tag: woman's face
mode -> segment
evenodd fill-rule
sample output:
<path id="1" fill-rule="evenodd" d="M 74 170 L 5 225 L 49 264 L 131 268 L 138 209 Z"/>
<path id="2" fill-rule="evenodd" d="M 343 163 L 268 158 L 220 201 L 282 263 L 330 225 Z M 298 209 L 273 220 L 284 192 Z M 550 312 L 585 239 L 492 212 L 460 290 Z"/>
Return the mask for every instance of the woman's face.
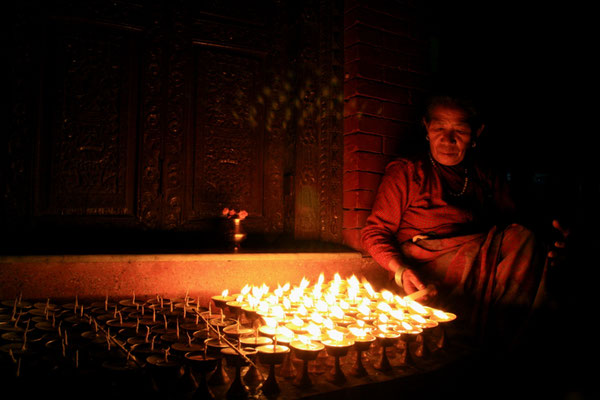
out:
<path id="1" fill-rule="evenodd" d="M 428 136 L 431 153 L 434 159 L 441 164 L 451 166 L 459 164 L 464 158 L 472 143 L 472 135 L 471 128 L 467 120 L 467 114 L 461 109 L 442 106 L 437 106 L 430 114 L 430 122 L 424 121 Z"/>

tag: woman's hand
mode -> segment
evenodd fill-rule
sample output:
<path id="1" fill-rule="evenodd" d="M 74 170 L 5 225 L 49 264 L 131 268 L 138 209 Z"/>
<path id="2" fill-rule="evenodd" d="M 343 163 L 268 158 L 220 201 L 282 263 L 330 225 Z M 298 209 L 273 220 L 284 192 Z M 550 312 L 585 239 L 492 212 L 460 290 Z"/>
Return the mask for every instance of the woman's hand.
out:
<path id="1" fill-rule="evenodd" d="M 412 294 L 412 293 L 426 288 L 425 284 L 424 284 L 413 270 L 408 269 L 404 269 L 404 270 L 400 278 L 402 286 L 407 295 Z"/>
<path id="2" fill-rule="evenodd" d="M 566 228 L 557 220 L 552 220 L 552 226 L 559 232 L 561 236 L 558 240 L 553 243 L 553 248 L 549 251 L 547 255 L 550 261 L 550 265 L 554 266 L 561 263 L 566 257 L 567 240 L 570 233 L 570 229 Z"/>
<path id="3" fill-rule="evenodd" d="M 415 271 L 409 268 L 397 259 L 391 259 L 388 266 L 389 270 L 395 271 L 395 277 L 394 275 L 395 282 L 405 293 L 405 295 L 409 295 L 418 291 L 428 288 L 430 290 L 427 294 L 420 298 L 420 300 L 425 301 L 437 295 L 437 291 L 433 285 L 426 286 Z"/>
<path id="4" fill-rule="evenodd" d="M 396 283 L 402 288 L 407 296 L 419 291 L 427 289 L 428 290 L 425 294 L 421 294 L 417 300 L 421 302 L 425 302 L 431 298 L 435 297 L 437 295 L 437 291 L 434 285 L 431 284 L 426 286 L 421 280 L 417 274 L 413 270 L 406 268 L 397 271 L 395 278 Z"/>

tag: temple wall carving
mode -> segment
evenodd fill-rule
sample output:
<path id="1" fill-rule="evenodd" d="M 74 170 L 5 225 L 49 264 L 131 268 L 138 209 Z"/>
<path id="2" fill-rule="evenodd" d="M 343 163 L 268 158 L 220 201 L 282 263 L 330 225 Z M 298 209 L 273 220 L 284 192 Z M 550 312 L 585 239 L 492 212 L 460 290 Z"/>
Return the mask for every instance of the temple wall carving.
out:
<path id="1" fill-rule="evenodd" d="M 25 234 L 67 228 L 82 233 L 96 230 L 137 232 L 208 231 L 224 207 L 248 210 L 247 230 L 259 234 L 286 235 L 297 238 L 341 242 L 342 154 L 342 5 L 340 1 L 312 1 L 286 6 L 277 1 L 265 2 L 262 7 L 234 1 L 235 6 L 213 2 L 208 4 L 186 1 L 163 4 L 131 1 L 117 2 L 94 2 L 54 1 L 40 6 L 27 1 L 16 7 L 10 51 L 12 82 L 10 95 L 11 119 L 5 143 L 3 221 L 8 230 Z"/>

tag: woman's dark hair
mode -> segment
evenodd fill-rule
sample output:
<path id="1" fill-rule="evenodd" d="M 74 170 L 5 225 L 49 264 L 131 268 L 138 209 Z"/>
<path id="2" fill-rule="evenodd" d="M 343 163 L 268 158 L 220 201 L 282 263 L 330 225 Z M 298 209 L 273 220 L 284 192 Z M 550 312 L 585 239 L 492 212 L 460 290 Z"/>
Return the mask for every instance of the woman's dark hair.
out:
<path id="1" fill-rule="evenodd" d="M 442 95 L 435 95 L 430 97 L 426 104 L 424 115 L 425 121 L 430 122 L 432 111 L 437 107 L 441 106 L 459 109 L 467 113 L 467 120 L 470 125 L 473 132 L 475 132 L 482 126 L 483 122 L 480 114 L 474 103 L 469 98 L 444 94 Z"/>

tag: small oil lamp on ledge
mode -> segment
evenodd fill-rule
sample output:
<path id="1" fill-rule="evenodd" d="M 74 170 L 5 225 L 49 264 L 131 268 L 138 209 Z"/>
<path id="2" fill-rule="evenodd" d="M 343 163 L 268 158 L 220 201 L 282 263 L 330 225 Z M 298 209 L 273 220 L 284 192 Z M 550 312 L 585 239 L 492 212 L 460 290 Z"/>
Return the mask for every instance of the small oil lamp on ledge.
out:
<path id="1" fill-rule="evenodd" d="M 205 352 L 189 352 L 185 354 L 185 358 L 195 376 L 198 386 L 193 398 L 205 399 L 209 399 L 211 400 L 215 398 L 207 383 L 207 376 L 216 369 L 218 363 L 218 359 L 209 355 Z"/>
<path id="2" fill-rule="evenodd" d="M 235 369 L 234 378 L 229 387 L 226 394 L 226 399 L 245 399 L 249 397 L 249 388 L 245 385 L 241 375 L 241 371 L 242 367 L 249 365 L 248 356 L 256 354 L 257 350 L 253 348 L 248 348 L 236 349 L 228 347 L 221 349 L 221 354 L 225 357 L 227 364 Z"/>
<path id="3" fill-rule="evenodd" d="M 226 289 L 219 295 L 212 296 L 211 299 L 214 302 L 215 306 L 221 309 L 225 309 L 228 301 L 229 302 L 233 301 L 237 298 L 233 297 L 235 296 L 229 295 L 229 291 Z"/>
<path id="4" fill-rule="evenodd" d="M 244 347 L 246 356 L 251 362 L 249 367 L 246 372 L 243 376 L 244 383 L 249 389 L 250 396 L 253 398 L 257 398 L 259 394 L 264 380 L 262 375 L 259 369 L 256 364 L 257 354 L 256 347 L 250 346 L 248 347 Z"/>
<path id="5" fill-rule="evenodd" d="M 298 359 L 302 360 L 303 364 L 301 370 L 298 374 L 294 383 L 301 388 L 307 388 L 313 385 L 309 375 L 308 366 L 309 361 L 314 361 L 322 350 L 326 347 L 320 343 L 312 341 L 304 336 L 300 335 L 297 340 L 291 341 L 290 346 Z"/>
<path id="6" fill-rule="evenodd" d="M 356 357 L 355 362 L 350 371 L 350 374 L 356 377 L 362 377 L 368 375 L 362 361 L 362 353 L 368 350 L 376 339 L 373 335 L 369 333 L 371 331 L 363 327 L 353 326 L 348 326 L 354 340 L 354 348 L 356 352 Z"/>
<path id="7" fill-rule="evenodd" d="M 325 347 L 327 354 L 335 358 L 335 364 L 333 369 L 328 376 L 329 381 L 336 384 L 344 384 L 347 380 L 341 369 L 340 362 L 340 358 L 347 355 L 348 351 L 355 344 L 355 340 L 344 336 L 343 332 L 334 329 L 328 331 L 328 338 L 322 340 L 322 343 Z"/>
<path id="8" fill-rule="evenodd" d="M 227 300 L 226 305 L 230 312 L 233 316 L 238 317 L 243 313 L 243 309 L 242 308 L 248 304 L 242 301 L 244 296 L 240 295 L 234 297 L 235 300 L 228 301 Z"/>
<path id="9" fill-rule="evenodd" d="M 247 326 L 241 325 L 238 320 L 238 323 L 231 324 L 223 328 L 223 333 L 227 336 L 239 341 L 240 338 L 244 336 L 248 336 L 254 333 L 256 331 L 252 328 Z"/>
<path id="10" fill-rule="evenodd" d="M 224 328 L 225 328 L 232 325 L 237 325 L 237 320 L 230 318 L 225 318 L 222 314 L 222 316 L 218 318 L 214 318 L 208 321 L 210 326 L 220 335 L 224 335 Z"/>
<path id="11" fill-rule="evenodd" d="M 231 235 L 231 239 L 233 246 L 233 251 L 237 253 L 241 250 L 241 243 L 246 239 L 247 235 L 241 225 L 241 221 L 239 219 L 235 219 L 234 222 L 234 229 Z"/>
<path id="12" fill-rule="evenodd" d="M 229 243 L 231 249 L 235 252 L 239 252 L 241 248 L 241 243 L 246 239 L 247 235 L 245 231 L 242 226 L 241 222 L 249 215 L 245 210 L 241 210 L 238 212 L 233 209 L 224 208 L 222 212 L 222 215 L 227 218 L 227 224 L 225 235 L 226 239 Z"/>
<path id="13" fill-rule="evenodd" d="M 441 349 L 447 345 L 446 328 L 445 330 L 446 325 L 452 322 L 457 318 L 456 314 L 435 309 L 430 309 L 429 319 L 438 322 L 438 326 L 430 330 L 426 330 L 424 333 L 426 339 L 433 343 L 434 351 Z"/>
<path id="14" fill-rule="evenodd" d="M 173 353 L 184 357 L 186 353 L 190 352 L 194 352 L 203 351 L 206 345 L 199 343 L 193 343 L 191 337 L 187 334 L 187 341 L 181 341 L 170 344 L 170 348 L 173 352 Z"/>
<path id="15" fill-rule="evenodd" d="M 250 304 L 244 304 L 246 305 L 242 305 L 242 311 L 244 315 L 249 322 L 253 322 L 259 319 L 260 317 L 258 313 L 258 309 L 254 306 Z"/>
<path id="16" fill-rule="evenodd" d="M 401 334 L 390 328 L 395 328 L 395 325 L 389 325 L 383 324 L 378 326 L 378 329 L 374 333 L 377 342 L 381 347 L 381 356 L 379 360 L 373 367 L 378 370 L 385 372 L 390 371 L 392 368 L 387 355 L 387 348 L 396 344 L 400 340 Z"/>
<path id="17" fill-rule="evenodd" d="M 173 359 L 168 357 L 168 351 L 165 351 L 164 355 L 150 355 L 145 359 L 150 367 L 151 375 L 157 391 L 164 394 L 171 393 L 175 388 L 179 379 L 182 375 L 182 368 L 179 362 Z"/>
<path id="18" fill-rule="evenodd" d="M 281 391 L 276 379 L 275 370 L 275 365 L 282 364 L 286 357 L 290 352 L 290 348 L 283 345 L 277 345 L 276 338 L 272 345 L 257 346 L 258 356 L 262 364 L 269 365 L 269 372 L 268 377 L 263 384 L 262 390 L 265 395 L 276 395 Z"/>
<path id="19" fill-rule="evenodd" d="M 293 378 L 296 376 L 296 372 L 292 358 L 292 353 L 291 352 L 287 352 L 279 370 L 279 376 L 287 379 L 289 378 Z M 294 336 L 293 332 L 288 329 L 284 327 L 280 327 L 278 331 L 277 335 L 275 335 L 277 342 L 285 346 L 290 347 L 290 343 L 294 340 Z"/>
<path id="20" fill-rule="evenodd" d="M 226 384 L 229 380 L 229 378 L 225 372 L 223 366 L 221 350 L 230 346 L 227 343 L 219 337 L 220 338 L 215 338 L 207 339 L 205 343 L 207 354 L 213 355 L 217 360 L 217 366 L 215 372 L 211 376 L 208 382 L 209 385 L 217 386 Z"/>
<path id="21" fill-rule="evenodd" d="M 409 324 L 415 329 L 420 329 L 422 332 L 416 336 L 415 340 L 411 340 L 411 342 L 416 342 L 416 348 L 414 353 L 416 357 L 423 357 L 429 355 L 429 351 L 427 346 L 425 342 L 425 337 L 429 336 L 432 330 L 440 324 L 437 321 L 425 318 L 421 315 L 410 315 L 409 320 Z"/>
<path id="22" fill-rule="evenodd" d="M 405 344 L 405 354 L 403 366 L 408 367 L 414 367 L 415 363 L 410 350 L 411 344 L 416 341 L 418 336 L 423 332 L 423 329 L 417 326 L 412 325 L 407 322 L 403 321 L 398 327 L 398 331 L 401 335 L 401 339 Z"/>
<path id="23" fill-rule="evenodd" d="M 241 337 L 240 340 L 241 345 L 246 346 L 254 347 L 258 347 L 264 345 L 270 344 L 273 342 L 271 338 L 265 336 L 261 336 L 254 335 L 250 336 Z"/>

